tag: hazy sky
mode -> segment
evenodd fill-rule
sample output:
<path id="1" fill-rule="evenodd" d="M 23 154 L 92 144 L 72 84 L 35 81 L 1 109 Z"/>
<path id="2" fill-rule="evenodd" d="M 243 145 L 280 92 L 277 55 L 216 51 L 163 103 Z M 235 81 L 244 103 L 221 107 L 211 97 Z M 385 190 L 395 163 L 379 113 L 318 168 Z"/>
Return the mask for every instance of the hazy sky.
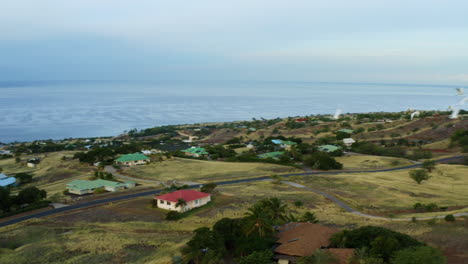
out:
<path id="1" fill-rule="evenodd" d="M 378 82 L 468 85 L 468 1 L 464 0 L 340 0 L 283 0 L 198 0 L 194 1 L 166 0 L 74 0 L 0 0 L 0 80 L 170 80 L 272 80 Z"/>

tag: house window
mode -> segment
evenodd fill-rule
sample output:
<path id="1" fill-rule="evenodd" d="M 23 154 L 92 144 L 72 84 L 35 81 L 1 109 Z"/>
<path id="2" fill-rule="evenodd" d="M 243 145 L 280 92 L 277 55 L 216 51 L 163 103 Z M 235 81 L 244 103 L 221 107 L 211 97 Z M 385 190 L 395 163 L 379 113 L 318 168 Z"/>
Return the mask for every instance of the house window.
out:
<path id="1" fill-rule="evenodd" d="M 163 200 L 159 200 L 161 205 L 162 204 L 165 202 Z"/>
<path id="2" fill-rule="evenodd" d="M 167 205 L 171 205 L 171 202 L 167 201 Z"/>
<path id="3" fill-rule="evenodd" d="M 198 204 L 199 202 L 199 200 L 195 200 L 195 204 Z"/>

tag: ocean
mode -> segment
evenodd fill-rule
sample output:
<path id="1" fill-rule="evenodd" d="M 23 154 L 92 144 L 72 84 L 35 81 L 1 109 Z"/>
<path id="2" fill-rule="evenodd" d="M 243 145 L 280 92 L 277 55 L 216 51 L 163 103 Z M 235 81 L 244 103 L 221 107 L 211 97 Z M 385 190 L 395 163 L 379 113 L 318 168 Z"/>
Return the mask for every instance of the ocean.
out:
<path id="1" fill-rule="evenodd" d="M 270 118 L 319 114 L 333 114 L 338 107 L 345 113 L 384 111 L 402 111 L 410 108 L 424 110 L 446 110 L 449 105 L 457 105 L 458 99 L 454 86 L 406 85 L 398 84 L 338 83 L 308 82 L 181 82 L 138 82 L 74 81 L 42 82 L 0 82 L 0 142 L 27 141 L 42 139 L 59 139 L 75 137 L 113 136 L 134 128 L 140 129 L 157 126 L 173 124 L 186 124 L 206 122 L 221 122 L 241 120 L 250 120 L 254 118 Z"/>

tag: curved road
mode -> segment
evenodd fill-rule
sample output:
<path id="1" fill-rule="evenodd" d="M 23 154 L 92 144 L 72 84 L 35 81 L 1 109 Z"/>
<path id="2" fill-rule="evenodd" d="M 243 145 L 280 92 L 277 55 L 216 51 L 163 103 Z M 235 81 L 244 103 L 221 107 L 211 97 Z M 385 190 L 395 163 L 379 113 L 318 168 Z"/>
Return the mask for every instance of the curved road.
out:
<path id="1" fill-rule="evenodd" d="M 130 194 L 98 200 L 88 202 L 54 209 L 47 211 L 35 213 L 6 221 L 0 223 L 0 227 L 6 226 L 30 219 L 44 217 L 56 214 L 85 208 L 123 200 L 159 194 L 162 190 L 152 190 L 143 192 Z M 361 216 L 375 219 L 394 220 L 411 220 L 411 218 L 393 218 L 370 215 L 362 213 L 353 209 L 348 205 L 330 194 L 295 183 L 287 181 L 283 181 L 284 183 L 316 193 L 325 197 L 334 202 L 348 212 Z M 281 175 L 281 177 L 301 176 L 310 175 L 339 174 L 362 173 L 369 173 L 393 171 L 415 168 L 421 166 L 421 164 L 415 164 L 413 165 L 388 169 L 361 171 L 336 171 L 296 173 L 292 174 Z M 233 180 L 214 182 L 218 185 L 224 185 L 242 183 L 258 181 L 270 179 L 270 177 L 268 176 L 254 178 Z M 465 156 L 458 156 L 436 160 L 436 162 L 441 163 L 462 158 Z M 418 220 L 426 220 L 436 218 L 442 218 L 446 216 L 429 217 L 425 217 L 415 218 Z M 201 184 L 190 185 L 190 188 L 199 188 L 203 185 Z M 467 216 L 468 213 L 457 213 L 453 216 Z"/>

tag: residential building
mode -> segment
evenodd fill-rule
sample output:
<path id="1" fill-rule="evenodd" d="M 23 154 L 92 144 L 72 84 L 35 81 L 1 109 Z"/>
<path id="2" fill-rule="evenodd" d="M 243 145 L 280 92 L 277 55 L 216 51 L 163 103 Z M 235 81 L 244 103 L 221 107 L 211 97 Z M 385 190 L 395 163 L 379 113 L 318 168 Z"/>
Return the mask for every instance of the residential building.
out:
<path id="1" fill-rule="evenodd" d="M 269 158 L 278 159 L 285 153 L 281 151 L 276 151 L 274 152 L 270 152 L 258 155 L 259 158 Z"/>
<path id="2" fill-rule="evenodd" d="M 354 132 L 354 130 L 350 129 L 341 129 L 337 131 L 340 132 L 341 132 L 349 134 L 353 134 Z"/>
<path id="3" fill-rule="evenodd" d="M 196 157 L 200 157 L 205 156 L 209 154 L 204 148 L 200 147 L 192 147 L 181 151 L 187 156 Z"/>
<path id="4" fill-rule="evenodd" d="M 274 249 L 275 257 L 280 264 L 289 264 L 296 263 L 299 258 L 313 255 L 314 252 L 319 249 L 324 250 L 328 250 L 336 256 L 338 261 L 335 264 L 343 264 L 348 263 L 349 259 L 353 256 L 354 251 L 353 249 L 333 248 L 329 248 L 331 236 L 339 231 L 339 230 L 321 225 L 307 222 L 293 222 L 281 226 L 278 230 L 277 239 L 277 247 Z"/>
<path id="5" fill-rule="evenodd" d="M 131 181 L 123 183 L 99 179 L 91 181 L 85 180 L 74 180 L 66 185 L 66 187 L 70 193 L 80 195 L 86 194 L 93 193 L 96 189 L 103 188 L 107 191 L 113 192 L 127 188 L 131 188 L 135 187 L 135 182 Z"/>
<path id="6" fill-rule="evenodd" d="M 343 141 L 344 145 L 348 147 L 350 147 L 355 143 L 357 142 L 352 138 L 344 138 Z"/>
<path id="7" fill-rule="evenodd" d="M 157 207 L 160 208 L 175 211 L 181 212 L 185 212 L 197 207 L 203 206 L 204 205 L 211 201 L 211 194 L 201 192 L 193 190 L 179 190 L 174 192 L 161 195 L 154 197 L 157 203 Z M 178 202 L 183 200 L 186 204 L 176 206 Z"/>
<path id="8" fill-rule="evenodd" d="M 134 154 L 129 154 L 120 156 L 119 158 L 115 160 L 115 162 L 123 165 L 128 166 L 142 165 L 146 164 L 150 162 L 150 158 L 147 156 L 141 153 L 132 153 Z"/>
<path id="9" fill-rule="evenodd" d="M 341 148 L 340 146 L 330 145 L 322 145 L 318 147 L 318 150 L 321 151 L 329 153 L 332 152 L 342 149 Z"/>
<path id="10" fill-rule="evenodd" d="M 16 186 L 16 178 L 12 177 L 8 177 L 7 175 L 0 173 L 0 187 Z"/>
<path id="11" fill-rule="evenodd" d="M 273 144 L 280 146 L 282 148 L 287 149 L 285 150 L 290 150 L 293 145 L 297 145 L 297 143 L 292 141 L 285 141 L 278 139 L 275 139 L 271 140 Z"/>

